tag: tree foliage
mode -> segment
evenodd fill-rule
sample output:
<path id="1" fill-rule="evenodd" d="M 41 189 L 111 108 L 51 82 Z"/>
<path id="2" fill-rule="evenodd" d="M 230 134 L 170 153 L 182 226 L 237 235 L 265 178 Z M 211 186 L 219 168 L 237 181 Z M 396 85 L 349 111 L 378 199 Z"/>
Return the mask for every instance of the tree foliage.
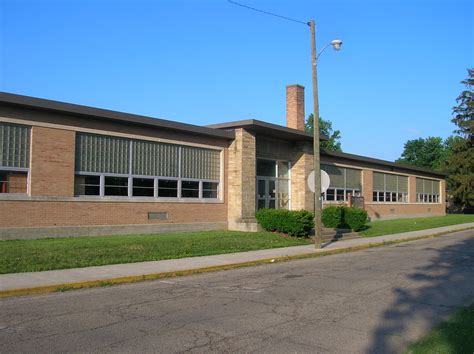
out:
<path id="1" fill-rule="evenodd" d="M 429 137 L 425 139 L 421 138 L 409 140 L 405 143 L 403 151 L 400 158 L 395 161 L 398 162 L 435 170 L 443 170 L 445 167 L 445 162 L 451 148 L 452 148 L 453 136 L 443 141 L 442 137 Z"/>
<path id="2" fill-rule="evenodd" d="M 457 135 L 455 140 L 452 143 L 452 152 L 448 157 L 446 163 L 446 167 L 449 174 L 448 186 L 451 194 L 456 202 L 467 208 L 474 206 L 474 148 L 473 144 L 474 118 L 474 69 L 468 69 L 468 77 L 460 83 L 465 84 L 465 88 L 456 99 L 457 105 L 453 109 L 453 116 L 452 121 L 458 128 L 454 131 Z"/>
<path id="3" fill-rule="evenodd" d="M 320 141 L 320 148 L 325 150 L 332 151 L 338 151 L 342 152 L 341 144 L 340 139 L 341 141 L 341 132 L 338 130 L 334 130 L 332 126 L 332 122 L 328 120 L 325 120 L 320 117 L 319 120 L 320 134 L 324 135 L 328 137 L 328 141 Z M 314 130 L 314 126 L 313 122 L 314 118 L 313 114 L 310 114 L 307 119 L 305 123 L 305 131 L 312 133 Z"/>

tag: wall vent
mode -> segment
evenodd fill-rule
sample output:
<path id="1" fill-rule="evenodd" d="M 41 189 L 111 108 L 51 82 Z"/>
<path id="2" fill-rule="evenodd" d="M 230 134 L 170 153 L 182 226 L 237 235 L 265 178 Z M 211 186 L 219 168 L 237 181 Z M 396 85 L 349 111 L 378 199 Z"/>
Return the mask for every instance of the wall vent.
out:
<path id="1" fill-rule="evenodd" d="M 151 220 L 167 220 L 168 218 L 168 213 L 166 212 L 148 212 L 148 219 Z"/>

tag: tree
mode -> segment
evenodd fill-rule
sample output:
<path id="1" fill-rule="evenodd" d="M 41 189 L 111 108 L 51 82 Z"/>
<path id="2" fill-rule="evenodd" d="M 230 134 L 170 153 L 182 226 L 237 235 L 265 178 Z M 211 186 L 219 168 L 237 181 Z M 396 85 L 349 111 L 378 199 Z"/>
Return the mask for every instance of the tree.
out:
<path id="1" fill-rule="evenodd" d="M 452 142 L 452 152 L 449 156 L 446 162 L 446 167 L 450 175 L 448 181 L 450 193 L 455 201 L 465 208 L 470 210 L 474 205 L 474 149 L 473 145 L 474 117 L 474 69 L 468 69 L 468 78 L 460 82 L 465 85 L 465 90 L 456 98 L 457 106 L 453 107 L 453 116 L 452 121 L 458 128 L 454 131 L 457 135 L 455 141 Z"/>
<path id="2" fill-rule="evenodd" d="M 395 161 L 421 167 L 439 170 L 443 167 L 447 153 L 446 149 L 448 146 L 447 144 L 449 137 L 444 143 L 442 137 L 429 137 L 425 139 L 421 138 L 406 141 L 404 148 L 400 158 Z"/>
<path id="3" fill-rule="evenodd" d="M 320 148 L 325 150 L 332 151 L 337 151 L 342 152 L 341 143 L 340 141 L 341 137 L 341 132 L 338 130 L 333 130 L 332 122 L 328 120 L 325 120 L 320 117 L 319 120 L 320 134 L 325 135 L 329 139 L 326 141 L 320 141 Z M 313 114 L 310 114 L 307 119 L 305 123 L 305 128 L 306 132 L 313 133 L 314 129 L 313 121 L 314 117 Z"/>

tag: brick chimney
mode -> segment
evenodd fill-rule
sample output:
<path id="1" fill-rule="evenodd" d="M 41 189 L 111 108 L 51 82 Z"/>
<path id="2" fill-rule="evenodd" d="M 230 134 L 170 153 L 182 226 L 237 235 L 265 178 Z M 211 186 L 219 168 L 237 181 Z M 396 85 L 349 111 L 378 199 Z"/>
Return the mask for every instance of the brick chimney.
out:
<path id="1" fill-rule="evenodd" d="M 288 85 L 286 88 L 286 127 L 305 131 L 305 119 L 304 96 L 304 86 L 299 85 L 295 84 L 296 85 Z"/>

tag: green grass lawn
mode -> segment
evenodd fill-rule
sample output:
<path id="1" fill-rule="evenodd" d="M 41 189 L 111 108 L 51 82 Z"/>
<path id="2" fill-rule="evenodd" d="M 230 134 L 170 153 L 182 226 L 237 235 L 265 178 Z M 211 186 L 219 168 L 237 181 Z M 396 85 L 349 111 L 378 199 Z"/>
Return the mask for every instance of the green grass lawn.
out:
<path id="1" fill-rule="evenodd" d="M 369 237 L 413 231 L 426 229 L 465 223 L 474 222 L 474 215 L 453 214 L 439 217 L 433 217 L 406 219 L 387 220 L 370 222 L 367 229 L 359 233 L 363 236 Z"/>
<path id="2" fill-rule="evenodd" d="M 288 238 L 269 232 L 248 233 L 244 232 L 217 231 L 213 232 L 179 233 L 171 234 L 89 237 L 4 241 L 0 241 L 0 274 L 49 270 L 124 263 L 171 259 L 265 249 L 309 244 L 311 240 L 303 238 Z"/>
<path id="3" fill-rule="evenodd" d="M 421 354 L 435 353 L 452 354 L 461 354 L 463 353 L 470 354 L 474 352 L 474 304 L 459 311 L 450 318 L 447 322 L 443 323 L 434 329 L 427 335 L 409 347 L 408 353 Z"/>

